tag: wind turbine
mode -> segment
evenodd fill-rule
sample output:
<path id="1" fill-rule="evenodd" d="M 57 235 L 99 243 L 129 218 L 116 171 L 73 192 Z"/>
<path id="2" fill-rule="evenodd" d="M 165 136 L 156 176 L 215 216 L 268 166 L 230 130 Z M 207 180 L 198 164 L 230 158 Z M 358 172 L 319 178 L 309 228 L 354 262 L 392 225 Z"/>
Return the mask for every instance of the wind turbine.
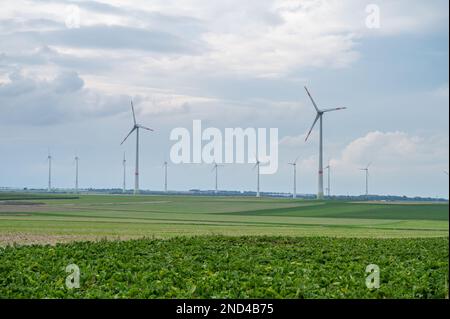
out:
<path id="1" fill-rule="evenodd" d="M 327 170 L 327 196 L 330 197 L 331 197 L 331 191 L 330 180 L 330 176 L 331 166 L 329 160 L 328 163 L 327 167 L 324 168 Z"/>
<path id="2" fill-rule="evenodd" d="M 260 196 L 260 165 L 261 163 L 257 155 L 256 157 L 256 163 L 253 169 L 257 168 L 257 188 L 256 197 L 259 198 Z"/>
<path id="3" fill-rule="evenodd" d="M 322 200 L 324 195 L 323 186 L 323 115 L 329 112 L 343 110 L 347 108 L 345 107 L 334 108 L 328 109 L 319 109 L 317 105 L 311 95 L 306 86 L 305 85 L 305 89 L 317 113 L 316 117 L 310 130 L 306 137 L 305 141 L 307 141 L 313 129 L 318 121 L 320 121 L 320 130 L 319 153 L 319 160 L 318 183 L 318 193 L 317 198 Z"/>
<path id="4" fill-rule="evenodd" d="M 79 170 L 79 158 L 76 154 L 75 159 L 75 165 L 76 167 L 75 172 L 76 170 L 75 179 L 75 193 L 78 194 L 78 184 L 79 178 L 78 180 Z"/>
<path id="5" fill-rule="evenodd" d="M 51 182 L 52 174 L 52 157 L 50 153 L 50 150 L 48 150 L 48 182 L 48 192 L 51 192 L 52 188 Z"/>
<path id="6" fill-rule="evenodd" d="M 150 131 L 155 131 L 152 129 L 144 126 L 137 123 L 134 108 L 133 102 L 131 100 L 131 106 L 133 117 L 134 125 L 129 133 L 122 142 L 121 145 L 123 144 L 134 131 L 136 131 L 136 154 L 135 175 L 135 182 L 134 193 L 135 195 L 139 193 L 139 129 L 142 129 Z"/>
<path id="7" fill-rule="evenodd" d="M 166 160 L 164 163 L 164 192 L 168 193 L 168 186 L 167 188 L 168 182 L 168 177 L 167 173 L 168 167 L 168 163 Z"/>
<path id="8" fill-rule="evenodd" d="M 126 193 L 126 154 L 124 151 L 122 164 L 123 166 L 123 193 Z"/>
<path id="9" fill-rule="evenodd" d="M 212 171 L 215 171 L 215 194 L 218 194 L 218 168 L 224 165 L 219 165 L 216 163 L 214 163 L 214 167 L 213 167 Z"/>
<path id="10" fill-rule="evenodd" d="M 287 163 L 292 166 L 293 166 L 293 174 L 294 172 L 293 181 L 293 198 L 294 200 L 297 196 L 297 163 L 299 158 L 298 158 L 292 163 Z"/>
<path id="11" fill-rule="evenodd" d="M 359 169 L 362 171 L 365 171 L 366 181 L 366 198 L 369 194 L 369 167 L 370 167 L 372 163 L 369 163 L 366 168 Z"/>

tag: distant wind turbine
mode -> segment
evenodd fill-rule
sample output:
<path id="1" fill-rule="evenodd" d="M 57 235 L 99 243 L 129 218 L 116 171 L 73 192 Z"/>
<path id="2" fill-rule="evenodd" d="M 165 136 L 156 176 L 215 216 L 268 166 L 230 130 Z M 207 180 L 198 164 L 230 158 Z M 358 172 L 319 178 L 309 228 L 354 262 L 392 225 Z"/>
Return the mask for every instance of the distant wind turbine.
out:
<path id="1" fill-rule="evenodd" d="M 360 170 L 365 172 L 366 182 L 366 198 L 369 194 L 369 169 L 372 163 L 369 163 L 366 168 L 364 168 L 360 169 Z"/>
<path id="2" fill-rule="evenodd" d="M 318 193 L 317 198 L 322 200 L 324 195 L 323 186 L 323 114 L 334 111 L 342 110 L 346 109 L 345 107 L 326 109 L 319 109 L 306 86 L 305 89 L 313 105 L 316 110 L 317 114 L 312 126 L 305 140 L 306 142 L 310 135 L 317 122 L 320 121 L 320 130 L 319 153 L 319 164 L 318 179 L 319 177 L 318 184 Z"/>
<path id="3" fill-rule="evenodd" d="M 49 149 L 48 154 L 48 159 L 47 157 L 48 163 L 48 192 L 51 192 L 52 188 L 52 157 Z"/>
<path id="4" fill-rule="evenodd" d="M 290 163 L 287 163 L 292 166 L 293 166 L 293 198 L 294 200 L 297 196 L 297 164 L 299 157 L 297 157 L 297 158 L 294 162 Z"/>
<path id="5" fill-rule="evenodd" d="M 212 170 L 213 171 L 215 172 L 215 194 L 218 194 L 218 168 L 224 165 L 220 165 L 216 163 L 214 163 L 214 166 Z"/>
<path id="6" fill-rule="evenodd" d="M 123 144 L 134 131 L 136 131 L 136 154 L 135 175 L 135 182 L 134 193 L 135 195 L 139 193 L 139 129 L 142 129 L 150 131 L 155 131 L 152 129 L 144 126 L 137 123 L 134 108 L 133 102 L 131 100 L 131 106 L 133 118 L 134 125 L 129 133 L 122 142 L 121 145 Z"/>
<path id="7" fill-rule="evenodd" d="M 256 163 L 253 169 L 257 168 L 257 188 L 256 197 L 260 198 L 260 165 L 261 163 L 257 155 L 256 158 Z"/>
<path id="8" fill-rule="evenodd" d="M 124 151 L 122 164 L 123 166 L 123 193 L 126 193 L 126 161 L 127 163 L 126 158 L 126 154 Z"/>
<path id="9" fill-rule="evenodd" d="M 75 159 L 75 193 L 78 194 L 78 190 L 79 176 L 79 158 L 76 154 Z"/>
<path id="10" fill-rule="evenodd" d="M 164 163 L 164 192 L 168 192 L 168 163 L 166 160 Z"/>

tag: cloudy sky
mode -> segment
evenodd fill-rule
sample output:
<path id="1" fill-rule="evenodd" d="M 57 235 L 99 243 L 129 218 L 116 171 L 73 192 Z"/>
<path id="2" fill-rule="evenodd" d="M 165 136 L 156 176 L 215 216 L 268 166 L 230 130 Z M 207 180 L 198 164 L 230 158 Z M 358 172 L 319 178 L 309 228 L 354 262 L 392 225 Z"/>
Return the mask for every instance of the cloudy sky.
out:
<path id="1" fill-rule="evenodd" d="M 322 107 L 347 106 L 348 110 L 325 115 L 325 158 L 332 164 L 332 194 L 360 194 L 364 192 L 364 175 L 359 169 L 372 161 L 370 193 L 448 197 L 448 177 L 449 147 L 448 0 L 247 0 L 210 1 L 206 0 L 63 1 L 59 0 L 0 1 L 0 187 L 47 187 L 47 151 L 49 147 L 54 159 L 54 187 L 72 187 L 74 182 L 74 155 L 80 155 L 80 187 L 120 187 L 122 180 L 121 163 L 124 150 L 128 159 L 127 184 L 131 185 L 133 173 L 134 139 L 119 146 L 132 124 L 129 101 L 134 100 L 139 121 L 157 131 L 141 134 L 141 188 L 157 190 L 163 189 L 163 162 L 169 157 L 171 129 L 178 127 L 192 128 L 192 120 L 201 119 L 204 125 L 221 129 L 238 127 L 279 128 L 280 158 L 278 174 L 261 177 L 262 191 L 291 191 L 293 169 L 286 164 L 299 156 L 299 193 L 315 193 L 317 189 L 318 134 L 316 129 L 307 144 L 303 140 L 316 114 L 303 89 L 305 84 Z M 213 189 L 214 177 L 209 165 L 171 165 L 169 169 L 169 188 L 179 190 L 195 188 Z M 250 165 L 228 165 L 221 170 L 220 189 L 255 190 L 256 176 Z M 376 3 L 380 12 L 379 28 L 374 28 L 374 12 L 371 3 Z"/>

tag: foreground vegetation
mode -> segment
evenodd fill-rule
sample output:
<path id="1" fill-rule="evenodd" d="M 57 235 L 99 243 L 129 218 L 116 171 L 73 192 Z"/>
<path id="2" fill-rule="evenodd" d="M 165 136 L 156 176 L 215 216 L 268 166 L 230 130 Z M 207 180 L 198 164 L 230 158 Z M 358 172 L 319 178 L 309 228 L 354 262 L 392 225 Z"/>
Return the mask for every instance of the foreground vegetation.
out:
<path id="1" fill-rule="evenodd" d="M 214 237 L 179 237 L 166 240 L 152 239 L 125 241 L 103 241 L 95 243 L 82 242 L 52 246 L 29 246 L 0 248 L 0 298 L 444 298 L 448 297 L 446 282 L 448 278 L 448 238 L 394 239 L 300 238 L 286 237 Z M 365 270 L 368 264 L 378 264 L 381 274 L 381 288 L 370 291 L 365 284 L 366 275 Z M 81 276 L 80 289 L 68 290 L 65 285 L 66 274 L 65 269 L 68 264 L 75 264 L 80 268 Z"/>

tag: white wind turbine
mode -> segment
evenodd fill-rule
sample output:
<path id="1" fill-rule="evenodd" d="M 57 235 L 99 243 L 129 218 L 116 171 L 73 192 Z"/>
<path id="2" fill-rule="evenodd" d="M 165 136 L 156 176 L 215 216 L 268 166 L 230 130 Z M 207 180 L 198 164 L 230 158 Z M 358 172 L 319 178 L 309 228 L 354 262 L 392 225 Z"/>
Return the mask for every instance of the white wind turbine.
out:
<path id="1" fill-rule="evenodd" d="M 260 198 L 260 165 L 261 163 L 257 155 L 256 158 L 256 163 L 253 169 L 257 168 L 257 188 L 256 197 Z"/>
<path id="2" fill-rule="evenodd" d="M 135 182 L 134 193 L 135 195 L 139 193 L 139 129 L 142 129 L 150 131 L 155 131 L 152 129 L 144 126 L 137 123 L 134 108 L 133 102 L 131 100 L 131 105 L 133 117 L 134 125 L 130 132 L 129 133 L 122 142 L 121 145 L 123 144 L 134 131 L 136 131 L 136 154 L 135 175 Z"/>
<path id="3" fill-rule="evenodd" d="M 74 159 L 75 159 L 75 193 L 78 194 L 78 190 L 79 174 L 79 157 L 76 155 Z"/>
<path id="4" fill-rule="evenodd" d="M 366 194 L 365 192 L 366 198 L 369 194 L 369 167 L 370 167 L 372 163 L 369 163 L 366 168 L 363 168 L 359 170 L 366 172 L 365 173 L 366 189 Z"/>
<path id="5" fill-rule="evenodd" d="M 168 163 L 166 160 L 164 163 L 164 192 L 168 192 Z"/>
<path id="6" fill-rule="evenodd" d="M 293 166 L 293 174 L 294 172 L 293 181 L 293 198 L 295 199 L 297 196 L 297 164 L 299 157 L 297 157 L 297 159 L 292 163 L 287 163 L 292 166 Z"/>
<path id="7" fill-rule="evenodd" d="M 124 151 L 122 164 L 123 166 L 123 190 L 122 188 L 123 193 L 126 193 L 126 154 Z"/>
<path id="8" fill-rule="evenodd" d="M 215 171 L 215 194 L 218 194 L 218 168 L 224 165 L 220 165 L 216 163 L 214 163 L 214 167 L 213 167 L 212 171 Z"/>
<path id="9" fill-rule="evenodd" d="M 50 153 L 50 150 L 48 150 L 48 158 L 47 156 L 48 164 L 48 192 L 51 192 L 52 188 L 52 157 Z"/>
<path id="10" fill-rule="evenodd" d="M 318 183 L 318 193 L 317 198 L 322 200 L 324 196 L 323 183 L 323 114 L 334 111 L 343 110 L 347 108 L 345 107 L 334 108 L 328 109 L 319 109 L 317 105 L 305 85 L 305 89 L 317 113 L 316 117 L 310 130 L 307 135 L 305 141 L 307 141 L 313 129 L 318 121 L 320 121 L 320 126 L 319 149 L 319 160 Z"/>

